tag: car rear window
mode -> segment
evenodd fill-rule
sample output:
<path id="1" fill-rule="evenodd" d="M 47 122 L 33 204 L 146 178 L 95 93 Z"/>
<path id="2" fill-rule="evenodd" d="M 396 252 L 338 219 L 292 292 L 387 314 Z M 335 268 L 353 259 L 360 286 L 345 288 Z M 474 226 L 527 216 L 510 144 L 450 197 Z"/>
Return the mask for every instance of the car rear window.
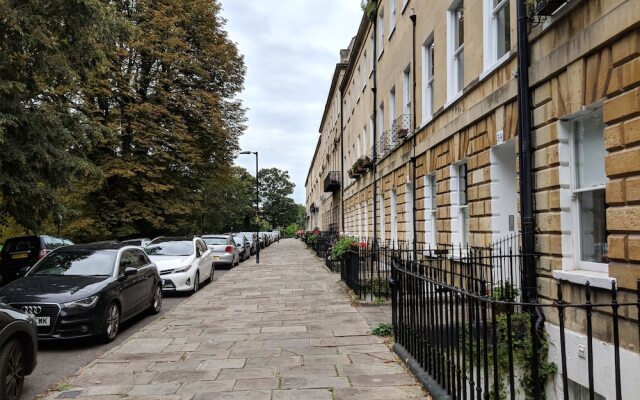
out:
<path id="1" fill-rule="evenodd" d="M 42 260 L 29 272 L 29 276 L 53 275 L 60 276 L 110 276 L 113 272 L 117 253 L 114 251 L 100 251 L 96 252 L 86 251 L 68 251 L 62 250 L 51 253 Z"/>
<path id="2" fill-rule="evenodd" d="M 227 245 L 228 243 L 228 239 L 224 238 L 203 238 L 204 241 L 209 245 Z"/>
<path id="3" fill-rule="evenodd" d="M 153 243 L 149 245 L 145 248 L 145 252 L 149 255 L 172 256 L 191 256 L 194 252 L 194 243 L 190 240 L 188 241 L 164 241 Z"/>
<path id="4" fill-rule="evenodd" d="M 33 255 L 38 252 L 40 247 L 39 238 L 35 237 L 26 237 L 24 238 L 18 238 L 8 239 L 3 246 L 2 251 L 4 254 L 8 254 L 13 256 L 18 255 L 26 254 Z"/>

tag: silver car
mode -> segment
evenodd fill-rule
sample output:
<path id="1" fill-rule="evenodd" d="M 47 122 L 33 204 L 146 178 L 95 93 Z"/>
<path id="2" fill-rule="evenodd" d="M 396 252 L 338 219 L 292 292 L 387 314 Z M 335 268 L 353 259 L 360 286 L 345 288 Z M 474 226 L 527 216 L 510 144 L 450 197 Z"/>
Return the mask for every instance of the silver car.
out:
<path id="1" fill-rule="evenodd" d="M 205 235 L 201 238 L 207 245 L 212 252 L 214 264 L 216 267 L 221 266 L 232 268 L 240 264 L 240 253 L 231 235 Z"/>
<path id="2" fill-rule="evenodd" d="M 251 247 L 249 242 L 245 236 L 241 234 L 236 234 L 232 236 L 240 254 L 240 261 L 244 261 L 250 258 Z"/>

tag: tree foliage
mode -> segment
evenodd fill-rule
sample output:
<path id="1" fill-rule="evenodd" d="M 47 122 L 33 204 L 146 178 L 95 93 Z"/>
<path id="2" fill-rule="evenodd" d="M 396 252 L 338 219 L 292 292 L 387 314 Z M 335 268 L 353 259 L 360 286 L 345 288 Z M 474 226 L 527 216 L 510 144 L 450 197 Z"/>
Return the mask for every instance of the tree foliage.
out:
<path id="1" fill-rule="evenodd" d="M 41 222 L 60 207 L 58 189 L 69 187 L 74 177 L 87 176 L 93 172 L 91 163 L 86 160 L 84 150 L 104 134 L 104 127 L 86 115 L 80 107 L 80 97 L 84 87 L 91 86 L 96 72 L 106 70 L 109 62 L 108 55 L 113 49 L 116 37 L 126 28 L 106 2 L 99 0 L 0 0 L 0 104 L 0 211 L 4 217 L 11 216 L 16 222 L 30 230 L 36 230 Z"/>
<path id="2" fill-rule="evenodd" d="M 291 180 L 287 171 L 283 171 L 277 168 L 268 168 L 266 169 L 261 169 L 259 173 L 261 213 L 262 217 L 274 227 L 282 227 L 298 221 L 298 208 L 291 196 L 293 193 L 295 185 Z"/>

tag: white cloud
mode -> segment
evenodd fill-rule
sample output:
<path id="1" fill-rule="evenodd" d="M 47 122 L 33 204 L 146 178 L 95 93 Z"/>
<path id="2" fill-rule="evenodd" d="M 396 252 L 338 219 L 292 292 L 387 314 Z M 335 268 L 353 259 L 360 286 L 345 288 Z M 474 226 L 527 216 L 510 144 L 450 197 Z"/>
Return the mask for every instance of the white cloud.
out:
<path id="1" fill-rule="evenodd" d="M 260 167 L 276 167 L 289 171 L 296 185 L 294 196 L 297 203 L 305 203 L 305 180 L 318 138 L 318 131 L 333 71 L 339 59 L 339 50 L 348 46 L 359 25 L 362 14 L 359 0 L 221 0 L 224 9 L 222 14 L 228 21 L 227 27 L 231 40 L 236 41 L 248 67 L 244 93 L 240 97 L 248 109 L 248 128 L 240 143 L 243 150 L 259 151 L 260 155 Z M 236 161 L 253 173 L 255 168 L 254 159 L 247 156 L 240 156 Z"/>

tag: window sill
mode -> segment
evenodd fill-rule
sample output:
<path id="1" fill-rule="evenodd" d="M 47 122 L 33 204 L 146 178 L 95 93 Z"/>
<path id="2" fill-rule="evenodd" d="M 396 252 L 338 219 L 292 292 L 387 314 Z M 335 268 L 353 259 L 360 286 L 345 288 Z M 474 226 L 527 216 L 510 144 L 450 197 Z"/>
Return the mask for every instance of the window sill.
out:
<path id="1" fill-rule="evenodd" d="M 381 49 L 380 53 L 378 55 L 377 59 L 379 62 L 382 57 L 384 53 L 384 49 Z"/>
<path id="2" fill-rule="evenodd" d="M 478 79 L 480 81 L 482 81 L 490 75 L 497 69 L 507 62 L 511 57 L 511 51 L 506 52 L 501 58 L 497 60 L 490 66 L 484 71 L 481 73 Z"/>
<path id="3" fill-rule="evenodd" d="M 390 42 L 396 30 L 396 26 L 394 25 L 391 29 L 391 31 L 388 37 L 388 39 Z"/>
<path id="4" fill-rule="evenodd" d="M 607 273 L 584 270 L 579 270 L 565 271 L 557 270 L 553 272 L 553 278 L 569 282 L 580 285 L 586 285 L 586 282 L 589 282 L 591 287 L 596 287 L 606 289 L 611 289 L 612 282 L 617 282 L 616 278 L 609 277 Z"/>
<path id="5" fill-rule="evenodd" d="M 407 9 L 410 2 L 411 1 L 407 0 L 402 7 L 402 9 L 401 14 L 404 15 L 404 14 Z"/>
<path id="6" fill-rule="evenodd" d="M 462 97 L 464 93 L 465 92 L 461 90 L 461 91 L 457 93 L 453 96 L 444 104 L 443 109 L 446 109 Z"/>

